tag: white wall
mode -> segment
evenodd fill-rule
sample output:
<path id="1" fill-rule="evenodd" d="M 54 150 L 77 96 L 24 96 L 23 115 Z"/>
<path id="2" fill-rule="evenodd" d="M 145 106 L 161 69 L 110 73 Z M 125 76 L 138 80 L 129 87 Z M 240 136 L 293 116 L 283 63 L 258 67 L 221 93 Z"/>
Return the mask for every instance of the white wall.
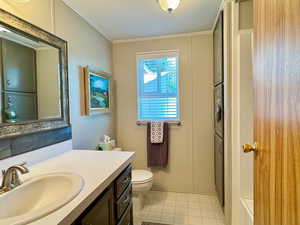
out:
<path id="1" fill-rule="evenodd" d="M 60 94 L 59 61 L 59 54 L 58 49 L 50 47 L 48 48 L 37 49 L 36 54 L 37 76 L 37 93 L 38 99 L 37 97 L 38 103 L 38 119 L 56 118 L 61 116 Z"/>
<path id="2" fill-rule="evenodd" d="M 254 117 L 253 119 L 254 112 L 254 93 L 252 75 L 252 31 L 248 32 L 241 32 L 239 35 L 240 52 L 239 56 L 240 60 L 240 124 L 241 122 L 240 131 L 240 137 L 241 143 L 254 143 L 253 130 Z M 244 154 L 241 147 L 240 156 L 240 175 L 241 197 L 244 198 L 253 200 L 254 184 L 254 157 L 253 153 Z"/>
<path id="3" fill-rule="evenodd" d="M 136 155 L 134 163 L 134 167 L 142 169 L 147 168 L 146 161 L 146 126 L 140 127 L 136 125 L 137 116 L 137 95 L 136 91 L 137 87 L 136 76 L 136 53 L 141 52 L 149 52 L 165 50 L 179 50 L 180 58 L 180 83 L 181 119 L 184 125 L 177 127 L 171 125 L 170 132 L 170 144 L 169 167 L 165 170 L 152 170 L 154 173 L 154 189 L 159 190 L 181 192 L 189 192 L 207 194 L 214 194 L 213 130 L 213 46 L 212 33 L 194 36 L 188 36 L 173 38 L 157 39 L 120 43 L 115 43 L 113 49 L 114 75 L 117 82 L 116 92 L 117 118 L 117 138 L 120 146 L 126 150 L 135 151 Z"/>
<path id="4" fill-rule="evenodd" d="M 80 109 L 81 100 L 80 93 L 80 67 L 88 65 L 93 67 L 94 69 L 108 72 L 112 71 L 112 44 L 87 23 L 78 15 L 68 7 L 60 0 L 33 0 L 25 4 L 12 3 L 14 1 L 0 0 L 0 7 L 38 26 L 50 32 L 54 32 L 58 36 L 68 41 L 69 57 L 69 70 L 70 92 L 71 114 L 73 137 L 73 145 L 75 149 L 94 149 L 100 137 L 104 134 L 114 135 L 114 128 L 113 115 L 101 115 L 89 117 L 81 116 Z"/>

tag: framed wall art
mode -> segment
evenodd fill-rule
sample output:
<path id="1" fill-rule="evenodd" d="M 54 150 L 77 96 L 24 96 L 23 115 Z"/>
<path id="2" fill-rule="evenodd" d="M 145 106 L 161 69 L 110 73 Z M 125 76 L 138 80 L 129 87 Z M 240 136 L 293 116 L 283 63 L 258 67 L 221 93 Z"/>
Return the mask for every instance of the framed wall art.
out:
<path id="1" fill-rule="evenodd" d="M 90 70 L 89 67 L 84 67 L 83 70 L 84 77 L 84 81 L 85 107 L 85 114 L 88 115 L 92 115 L 104 113 L 110 113 L 111 111 L 111 100 L 112 96 L 111 85 L 112 87 L 111 79 L 111 75 L 107 73 L 101 72 L 95 72 Z"/>

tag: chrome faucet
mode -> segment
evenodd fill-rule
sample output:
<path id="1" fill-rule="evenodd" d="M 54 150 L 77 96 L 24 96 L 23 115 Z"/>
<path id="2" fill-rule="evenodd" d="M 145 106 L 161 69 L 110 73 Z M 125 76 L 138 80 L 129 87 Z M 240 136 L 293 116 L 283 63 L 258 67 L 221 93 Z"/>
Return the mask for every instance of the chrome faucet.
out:
<path id="1" fill-rule="evenodd" d="M 25 174 L 29 172 L 28 168 L 25 167 L 26 162 L 21 164 L 12 166 L 6 170 L 2 170 L 2 184 L 0 188 L 0 194 L 2 194 L 11 190 L 12 190 L 22 184 L 21 183 L 18 173 L 18 170 L 21 174 Z"/>

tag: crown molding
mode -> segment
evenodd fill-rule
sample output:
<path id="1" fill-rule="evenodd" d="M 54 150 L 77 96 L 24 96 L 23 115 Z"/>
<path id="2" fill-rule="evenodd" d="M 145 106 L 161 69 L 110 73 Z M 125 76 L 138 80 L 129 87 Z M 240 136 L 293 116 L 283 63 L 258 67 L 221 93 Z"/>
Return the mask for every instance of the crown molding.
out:
<path id="1" fill-rule="evenodd" d="M 122 39 L 118 40 L 113 40 L 112 42 L 113 44 L 122 43 L 133 42 L 144 41 L 151 40 L 164 39 L 173 38 L 184 37 L 188 37 L 202 35 L 212 34 L 212 30 L 207 30 L 205 31 L 195 32 L 185 33 L 169 35 L 155 36 L 146 37 L 140 38 Z"/>
<path id="2" fill-rule="evenodd" d="M 217 24 L 220 13 L 224 10 L 226 0 L 222 0 L 216 16 L 212 29 L 212 31 L 214 31 Z"/>

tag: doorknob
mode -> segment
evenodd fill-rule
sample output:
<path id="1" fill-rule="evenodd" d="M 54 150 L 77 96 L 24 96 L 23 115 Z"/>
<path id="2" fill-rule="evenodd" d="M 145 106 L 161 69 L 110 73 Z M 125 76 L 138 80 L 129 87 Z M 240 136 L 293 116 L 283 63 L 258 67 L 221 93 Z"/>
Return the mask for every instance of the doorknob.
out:
<path id="1" fill-rule="evenodd" d="M 259 151 L 258 150 L 257 143 L 254 143 L 254 145 L 246 144 L 243 145 L 243 147 L 244 153 L 255 152 Z"/>

